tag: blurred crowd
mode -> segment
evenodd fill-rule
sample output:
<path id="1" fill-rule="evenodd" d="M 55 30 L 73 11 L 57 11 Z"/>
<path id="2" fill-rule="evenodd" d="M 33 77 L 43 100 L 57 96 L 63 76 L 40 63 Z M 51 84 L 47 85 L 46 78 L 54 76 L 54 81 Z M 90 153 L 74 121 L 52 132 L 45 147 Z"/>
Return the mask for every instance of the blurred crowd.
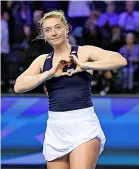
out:
<path id="1" fill-rule="evenodd" d="M 92 45 L 103 48 L 103 49 L 115 51 L 120 53 L 129 61 L 127 66 L 118 70 L 106 71 L 94 71 L 94 75 L 92 77 L 92 93 L 98 93 L 102 95 L 108 94 L 131 93 L 139 93 L 139 2 L 135 1 L 76 1 L 70 0 L 72 1 L 1 1 L 1 72 L 1 93 L 14 93 L 13 88 L 16 79 L 23 71 L 27 69 L 33 60 L 40 55 L 45 53 L 49 53 L 52 51 L 52 47 L 41 39 L 36 39 L 39 29 L 39 24 L 38 22 L 45 12 L 48 12 L 55 9 L 63 10 L 72 28 L 69 37 L 69 42 L 73 45 Z M 28 93 L 44 93 L 44 89 L 43 84 Z"/>

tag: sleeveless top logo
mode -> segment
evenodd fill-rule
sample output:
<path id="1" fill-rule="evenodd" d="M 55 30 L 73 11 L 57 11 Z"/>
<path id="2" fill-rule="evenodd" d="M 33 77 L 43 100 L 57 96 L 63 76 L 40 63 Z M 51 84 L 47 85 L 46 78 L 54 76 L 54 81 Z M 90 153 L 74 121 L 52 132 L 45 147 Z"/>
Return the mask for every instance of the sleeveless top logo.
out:
<path id="1" fill-rule="evenodd" d="M 51 58 L 51 56 L 50 54 L 47 58 L 47 59 Z"/>
<path id="2" fill-rule="evenodd" d="M 72 51 L 71 54 L 77 53 L 76 52 L 76 51 Z"/>

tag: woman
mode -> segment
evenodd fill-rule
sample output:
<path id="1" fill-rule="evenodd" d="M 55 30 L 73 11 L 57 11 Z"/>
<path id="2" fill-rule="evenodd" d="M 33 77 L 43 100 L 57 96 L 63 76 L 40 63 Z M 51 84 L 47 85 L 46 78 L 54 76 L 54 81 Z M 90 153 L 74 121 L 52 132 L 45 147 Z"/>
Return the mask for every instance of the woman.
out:
<path id="1" fill-rule="evenodd" d="M 45 14 L 40 22 L 41 30 L 41 36 L 46 41 L 50 43 L 54 49 L 52 53 L 42 55 L 36 58 L 27 70 L 17 78 L 14 88 L 15 92 L 19 93 L 26 92 L 36 87 L 42 83 L 45 82 L 47 88 L 49 101 L 49 106 L 47 126 L 43 148 L 43 154 L 46 160 L 48 169 L 90 169 L 95 168 L 99 156 L 103 150 L 105 142 L 105 137 L 100 125 L 99 121 L 95 113 L 93 104 L 91 98 L 91 77 L 94 70 L 106 70 L 119 68 L 127 64 L 126 60 L 119 53 L 108 51 L 92 46 L 71 46 L 68 42 L 69 27 L 62 11 L 52 11 Z"/>
<path id="2" fill-rule="evenodd" d="M 136 38 L 134 34 L 135 33 L 129 32 L 128 32 L 125 37 L 125 45 L 122 46 L 119 51 L 120 54 L 125 57 L 128 62 L 128 66 L 123 68 L 121 72 L 123 79 L 122 78 L 123 85 L 123 89 L 124 91 L 129 93 L 130 91 L 132 94 L 135 88 L 135 84 L 134 82 L 135 78 L 135 74 L 136 72 L 139 68 L 138 64 L 139 60 L 139 44 L 136 43 Z"/>

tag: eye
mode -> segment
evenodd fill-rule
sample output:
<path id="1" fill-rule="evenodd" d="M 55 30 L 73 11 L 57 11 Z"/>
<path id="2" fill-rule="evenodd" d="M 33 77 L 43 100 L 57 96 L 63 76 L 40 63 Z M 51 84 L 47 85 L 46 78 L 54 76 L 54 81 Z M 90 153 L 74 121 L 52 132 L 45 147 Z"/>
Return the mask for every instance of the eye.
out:
<path id="1" fill-rule="evenodd" d="M 57 26 L 56 29 L 60 29 L 61 27 L 62 26 Z"/>
<path id="2" fill-rule="evenodd" d="M 45 29 L 45 32 L 48 33 L 50 32 L 50 29 Z"/>

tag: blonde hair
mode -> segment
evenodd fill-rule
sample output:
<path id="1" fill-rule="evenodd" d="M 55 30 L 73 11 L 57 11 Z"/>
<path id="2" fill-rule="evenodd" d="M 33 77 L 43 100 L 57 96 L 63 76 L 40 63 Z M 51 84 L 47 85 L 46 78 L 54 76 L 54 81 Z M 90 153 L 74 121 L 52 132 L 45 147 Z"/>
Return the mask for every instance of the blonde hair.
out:
<path id="1" fill-rule="evenodd" d="M 51 11 L 49 12 L 44 14 L 44 15 L 39 22 L 40 27 L 39 30 L 39 34 L 36 39 L 44 39 L 43 30 L 43 25 L 44 21 L 48 18 L 60 18 L 64 25 L 68 25 L 69 29 L 69 33 L 70 32 L 72 28 L 70 24 L 68 22 L 65 16 L 63 11 L 61 10 L 53 10 L 55 11 Z"/>
<path id="2" fill-rule="evenodd" d="M 40 26 L 42 26 L 44 22 L 47 18 L 51 18 L 56 17 L 57 18 L 61 18 L 61 20 L 65 25 L 68 24 L 67 20 L 66 19 L 63 11 L 59 10 L 56 10 L 49 12 L 45 14 L 44 14 L 43 18 L 40 18 L 42 19 L 38 22 L 40 22 Z"/>

